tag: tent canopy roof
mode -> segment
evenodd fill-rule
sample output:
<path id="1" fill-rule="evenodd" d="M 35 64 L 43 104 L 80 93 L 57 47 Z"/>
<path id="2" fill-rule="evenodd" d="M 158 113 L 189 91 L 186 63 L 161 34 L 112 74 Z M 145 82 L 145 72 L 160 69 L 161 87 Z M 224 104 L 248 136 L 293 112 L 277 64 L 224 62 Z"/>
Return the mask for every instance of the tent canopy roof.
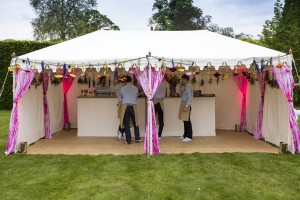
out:
<path id="1" fill-rule="evenodd" d="M 146 56 L 150 52 L 154 56 L 177 60 L 178 61 L 182 59 L 189 62 L 195 62 L 199 65 L 209 62 L 213 64 L 219 65 L 223 62 L 236 65 L 240 60 L 245 64 L 250 64 L 256 58 L 259 62 L 262 58 L 266 59 L 275 58 L 286 55 L 284 53 L 242 41 L 205 30 L 189 31 L 110 31 L 100 30 L 86 35 L 39 50 L 20 56 L 19 59 L 24 60 L 28 58 L 32 61 L 50 63 L 72 63 L 76 64 L 87 63 L 93 63 L 94 64 L 107 62 L 108 63 L 121 62 L 128 60 Z"/>

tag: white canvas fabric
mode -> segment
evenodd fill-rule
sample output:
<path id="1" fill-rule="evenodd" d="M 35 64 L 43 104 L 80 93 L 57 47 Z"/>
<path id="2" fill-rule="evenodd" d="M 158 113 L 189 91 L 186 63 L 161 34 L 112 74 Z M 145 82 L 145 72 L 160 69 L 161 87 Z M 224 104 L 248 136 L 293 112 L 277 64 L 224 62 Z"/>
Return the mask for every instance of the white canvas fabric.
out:
<path id="1" fill-rule="evenodd" d="M 255 83 L 255 85 L 248 85 L 247 95 L 246 106 L 246 130 L 251 133 L 254 133 L 255 129 L 256 129 L 256 125 L 258 114 L 259 107 L 261 99 L 261 94 L 259 88 L 259 84 L 257 80 Z"/>
<path id="2" fill-rule="evenodd" d="M 16 148 L 18 149 L 18 144 L 22 142 L 27 142 L 29 145 L 44 137 L 45 136 L 44 125 L 44 116 L 43 91 L 42 86 L 35 88 L 34 86 L 30 86 L 30 88 L 24 95 L 19 104 L 19 130 L 16 144 L 17 144 Z M 55 86 L 49 82 L 47 96 L 49 108 L 51 134 L 56 132 L 62 130 L 63 126 L 62 91 L 62 84 Z"/>
<path id="3" fill-rule="evenodd" d="M 97 65 L 97 63 L 114 63 L 116 59 L 119 62 L 146 56 L 150 50 L 153 56 L 163 57 L 168 60 L 175 59 L 176 64 L 182 60 L 186 63 L 196 62 L 202 68 L 209 62 L 217 68 L 224 62 L 231 66 L 235 65 L 240 61 L 248 67 L 254 60 L 260 61 L 263 57 L 266 61 L 272 57 L 275 63 L 278 56 L 284 56 L 284 53 L 225 36 L 205 30 L 189 31 L 108 31 L 100 30 L 95 32 L 61 43 L 39 50 L 20 56 L 19 59 L 35 61 L 39 63 L 43 60 L 46 64 L 51 62 L 54 68 L 57 64 L 72 63 L 80 65 L 84 62 L 86 66 L 90 63 Z M 291 62 L 290 58 L 280 58 L 282 62 Z M 127 68 L 130 67 L 131 62 L 127 62 Z M 143 59 L 143 66 L 148 62 Z M 37 69 L 41 70 L 38 64 Z"/>
<path id="4" fill-rule="evenodd" d="M 293 140 L 292 135 L 289 124 L 288 105 L 287 101 L 285 97 L 279 89 L 272 89 L 269 87 L 266 88 L 265 103 L 264 109 L 263 126 L 262 133 L 265 140 L 274 144 L 278 146 L 280 142 L 284 142 L 288 144 L 288 150 L 294 153 Z"/>

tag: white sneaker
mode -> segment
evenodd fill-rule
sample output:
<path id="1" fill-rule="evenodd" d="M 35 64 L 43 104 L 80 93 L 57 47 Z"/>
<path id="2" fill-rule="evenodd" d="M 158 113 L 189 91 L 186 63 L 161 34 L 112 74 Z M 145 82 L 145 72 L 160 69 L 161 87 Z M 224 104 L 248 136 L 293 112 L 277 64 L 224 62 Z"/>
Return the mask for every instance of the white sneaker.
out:
<path id="1" fill-rule="evenodd" d="M 185 142 L 189 142 L 193 140 L 191 139 L 187 137 L 181 141 Z"/>
<path id="2" fill-rule="evenodd" d="M 121 136 L 121 140 L 126 140 L 126 138 L 123 134 L 123 136 Z"/>
<path id="3" fill-rule="evenodd" d="M 123 136 L 122 135 L 122 134 L 119 130 L 118 133 L 118 140 L 121 141 Z"/>
<path id="4" fill-rule="evenodd" d="M 180 140 L 184 140 L 186 138 L 182 136 L 181 135 Z"/>
<path id="5" fill-rule="evenodd" d="M 161 137 L 158 137 L 158 140 L 161 140 Z"/>

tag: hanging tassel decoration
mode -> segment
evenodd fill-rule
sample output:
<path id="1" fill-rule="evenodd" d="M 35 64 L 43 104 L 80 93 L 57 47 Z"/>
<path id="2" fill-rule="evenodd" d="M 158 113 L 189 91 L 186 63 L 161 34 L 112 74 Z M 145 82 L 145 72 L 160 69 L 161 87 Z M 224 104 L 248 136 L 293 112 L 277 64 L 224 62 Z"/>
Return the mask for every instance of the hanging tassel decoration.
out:
<path id="1" fill-rule="evenodd" d="M 253 62 L 255 69 L 259 75 L 259 68 L 257 63 L 254 59 Z"/>
<path id="2" fill-rule="evenodd" d="M 44 62 L 42 60 L 41 65 L 42 71 L 44 71 Z"/>
<path id="3" fill-rule="evenodd" d="M 95 86 L 95 80 L 94 75 L 93 73 L 92 85 L 93 83 L 93 89 Z"/>
<path id="4" fill-rule="evenodd" d="M 67 67 L 65 63 L 64 62 L 63 69 L 63 74 L 64 78 L 67 78 L 66 74 L 67 68 L 66 70 Z"/>
<path id="5" fill-rule="evenodd" d="M 263 58 L 261 61 L 261 73 L 263 71 L 265 67 L 264 60 Z"/>

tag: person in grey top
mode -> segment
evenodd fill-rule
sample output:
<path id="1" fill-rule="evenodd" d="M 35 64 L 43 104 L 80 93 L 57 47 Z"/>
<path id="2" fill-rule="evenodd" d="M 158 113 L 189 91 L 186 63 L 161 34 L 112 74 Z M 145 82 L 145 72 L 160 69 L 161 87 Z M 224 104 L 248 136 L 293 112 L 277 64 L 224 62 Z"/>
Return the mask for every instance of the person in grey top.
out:
<path id="1" fill-rule="evenodd" d="M 137 121 L 136 117 L 135 112 L 137 113 L 136 107 L 138 94 L 138 88 L 132 84 L 132 80 L 131 76 L 126 76 L 126 80 L 127 84 L 121 88 L 122 102 L 122 106 L 126 106 L 126 107 L 123 120 L 126 137 L 126 139 L 125 143 L 127 144 L 131 144 L 131 140 L 130 123 L 130 118 L 132 122 L 134 127 L 135 141 L 137 143 L 141 142 L 139 128 L 136 122 Z"/>
<path id="2" fill-rule="evenodd" d="M 158 135 L 159 139 L 161 138 L 164 125 L 164 103 L 163 101 L 165 97 L 166 93 L 166 85 L 162 82 L 159 87 L 156 93 L 153 98 L 154 99 L 154 103 L 155 113 L 157 113 L 158 117 L 159 127 Z"/>
<path id="3" fill-rule="evenodd" d="M 183 120 L 184 126 L 184 133 L 182 138 L 181 136 L 182 141 L 187 142 L 192 141 L 192 137 L 193 133 L 192 128 L 192 124 L 190 119 L 191 109 L 192 111 L 191 104 L 193 96 L 193 89 L 189 82 L 189 75 L 188 77 L 185 73 L 183 76 L 182 74 L 181 81 L 182 83 L 180 87 L 179 94 L 182 100 L 180 111 L 179 115 L 181 116 L 181 120 Z"/>
<path id="4" fill-rule="evenodd" d="M 110 89 L 110 87 L 106 85 L 106 78 L 105 76 L 101 76 L 99 82 L 100 83 L 96 85 L 95 89 L 97 94 L 106 93 L 108 93 Z"/>
<path id="5" fill-rule="evenodd" d="M 120 114 L 120 111 L 122 102 L 122 98 L 121 89 L 125 84 L 126 86 L 126 78 L 120 78 L 118 82 L 120 83 L 116 86 L 116 93 L 118 101 L 117 107 L 119 108 L 117 110 L 118 114 L 118 118 Z M 124 139 L 125 139 L 124 134 L 125 131 L 123 127 L 122 129 L 120 124 L 117 132 L 118 139 L 120 140 L 120 141 Z"/>

